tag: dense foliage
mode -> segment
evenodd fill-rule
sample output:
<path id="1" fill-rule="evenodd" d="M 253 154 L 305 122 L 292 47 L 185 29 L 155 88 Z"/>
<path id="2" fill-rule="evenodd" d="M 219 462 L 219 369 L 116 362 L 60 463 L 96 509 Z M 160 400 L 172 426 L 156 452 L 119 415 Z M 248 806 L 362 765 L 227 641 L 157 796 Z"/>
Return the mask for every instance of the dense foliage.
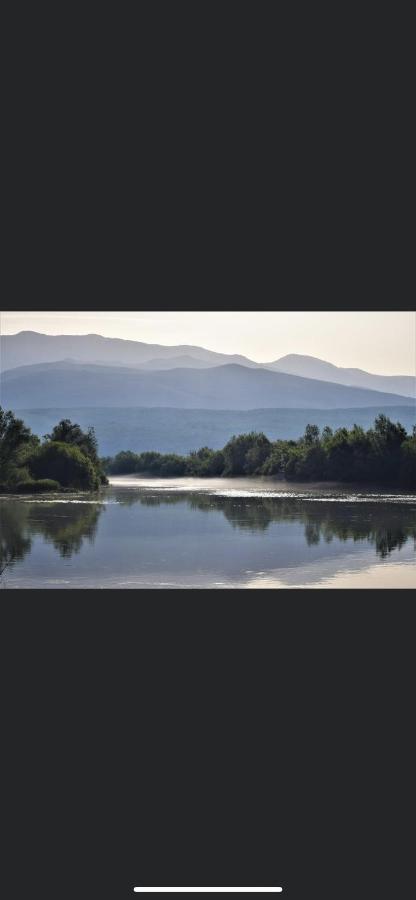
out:
<path id="1" fill-rule="evenodd" d="M 76 447 L 85 455 L 91 459 L 94 464 L 98 464 L 98 450 L 96 436 L 93 428 L 89 427 L 86 432 L 83 432 L 79 425 L 73 423 L 68 419 L 63 419 L 53 429 L 51 434 L 46 434 L 44 439 L 48 442 L 66 443 Z"/>
<path id="2" fill-rule="evenodd" d="M 33 435 L 21 419 L 16 418 L 11 411 L 5 411 L 0 406 L 0 484 L 14 485 L 29 477 L 25 464 L 29 455 L 39 443 L 39 439 Z"/>
<path id="3" fill-rule="evenodd" d="M 333 430 L 327 426 L 322 431 L 315 425 L 307 425 L 304 435 L 297 440 L 270 440 L 262 433 L 252 432 L 232 437 L 221 451 L 204 447 L 185 456 L 148 451 L 138 454 L 126 450 L 113 457 L 100 461 L 94 429 L 84 430 L 66 418 L 58 423 L 42 442 L 10 411 L 6 412 L 0 406 L 0 489 L 17 492 L 65 489 L 94 490 L 107 481 L 105 471 L 112 474 L 144 473 L 163 477 L 174 476 L 191 476 L 198 477 L 268 475 L 287 480 L 306 481 L 335 481 L 382 484 L 416 488 L 416 427 L 410 436 L 399 422 L 394 423 L 382 413 L 375 419 L 374 426 L 366 431 L 360 426 Z"/>
<path id="4" fill-rule="evenodd" d="M 90 459 L 75 446 L 62 442 L 50 441 L 37 449 L 31 458 L 29 464 L 31 474 L 36 478 L 51 478 L 58 482 L 62 487 L 69 487 L 81 490 L 96 490 L 99 486 L 98 476 Z"/>
<path id="5" fill-rule="evenodd" d="M 97 442 L 92 427 L 84 433 L 79 425 L 71 423 L 67 418 L 56 425 L 51 434 L 46 435 L 42 444 L 37 436 L 33 435 L 21 419 L 16 418 L 12 411 L 4 411 L 0 406 L 0 489 L 20 493 L 26 492 L 35 493 L 43 491 L 59 490 L 63 488 L 77 490 L 97 490 L 100 484 L 107 482 L 98 454 Z"/>
<path id="6" fill-rule="evenodd" d="M 148 452 L 137 454 L 127 450 L 103 461 L 108 474 L 146 473 L 161 476 L 196 476 L 201 477 L 224 476 L 271 475 L 287 480 L 363 482 L 385 484 L 416 488 L 416 429 L 410 436 L 400 423 L 393 423 L 382 413 L 375 420 L 373 428 L 366 431 L 356 424 L 351 429 L 340 428 L 335 431 L 326 426 L 322 431 L 315 425 L 307 425 L 304 435 L 298 440 L 281 440 L 271 441 L 262 433 L 251 433 L 232 437 L 220 452 L 205 447 L 186 456 Z"/>

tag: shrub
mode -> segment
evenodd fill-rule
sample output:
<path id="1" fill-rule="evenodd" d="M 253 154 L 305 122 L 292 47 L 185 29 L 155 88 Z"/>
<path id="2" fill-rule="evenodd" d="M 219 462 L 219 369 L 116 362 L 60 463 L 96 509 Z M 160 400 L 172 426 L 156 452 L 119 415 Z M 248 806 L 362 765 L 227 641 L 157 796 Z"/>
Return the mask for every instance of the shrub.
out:
<path id="1" fill-rule="evenodd" d="M 61 486 L 56 480 L 45 478 L 45 479 L 21 481 L 14 489 L 16 493 L 38 493 L 55 491 L 55 492 L 60 490 Z"/>
<path id="2" fill-rule="evenodd" d="M 101 461 L 105 471 L 111 474 L 129 474 L 136 471 L 137 462 L 139 458 L 137 454 L 131 451 L 121 451 L 113 458 L 107 458 Z"/>
<path id="3" fill-rule="evenodd" d="M 19 467 L 13 466 L 9 468 L 8 474 L 7 483 L 11 488 L 18 486 L 19 483 L 23 482 L 27 482 L 31 481 L 31 476 L 28 468 L 25 466 Z"/>
<path id="4" fill-rule="evenodd" d="M 224 475 L 229 476 L 252 474 L 259 472 L 270 453 L 272 445 L 266 436 L 262 433 L 252 433 L 232 437 L 223 449 L 224 459 Z"/>
<path id="5" fill-rule="evenodd" d="M 32 475 L 36 478 L 52 478 L 64 487 L 85 490 L 96 490 L 99 486 L 99 477 L 90 459 L 86 456 L 75 446 L 61 442 L 49 442 L 39 447 L 29 460 L 29 468 Z"/>
<path id="6" fill-rule="evenodd" d="M 94 429 L 93 427 L 88 428 L 85 433 L 78 424 L 72 422 L 68 419 L 63 419 L 54 428 L 51 434 L 45 435 L 45 439 L 49 442 L 58 443 L 66 443 L 70 445 L 75 446 L 86 456 L 90 458 L 95 467 L 98 463 L 98 447 Z"/>
<path id="7" fill-rule="evenodd" d="M 12 475 L 12 471 L 21 463 L 22 451 L 27 447 L 38 443 L 38 439 L 33 436 L 30 430 L 21 419 L 17 419 L 12 411 L 5 411 L 0 405 L 0 477 L 3 483 L 8 483 Z"/>
<path id="8" fill-rule="evenodd" d="M 271 453 L 263 465 L 262 470 L 262 475 L 284 475 L 286 457 L 281 447 L 274 446 Z"/>
<path id="9" fill-rule="evenodd" d="M 409 488 L 416 489 L 416 437 L 409 437 L 401 444 L 401 462 L 400 479 L 403 486 Z"/>
<path id="10" fill-rule="evenodd" d="M 191 463 L 188 464 L 188 474 L 195 475 L 201 477 L 210 477 L 222 475 L 224 468 L 224 455 L 222 451 L 207 450 L 205 453 L 200 455 L 197 460 L 193 459 Z"/>
<path id="11" fill-rule="evenodd" d="M 159 468 L 159 472 L 161 476 L 174 476 L 178 477 L 187 474 L 187 463 L 185 458 L 172 454 L 170 454 L 165 456 Z"/>

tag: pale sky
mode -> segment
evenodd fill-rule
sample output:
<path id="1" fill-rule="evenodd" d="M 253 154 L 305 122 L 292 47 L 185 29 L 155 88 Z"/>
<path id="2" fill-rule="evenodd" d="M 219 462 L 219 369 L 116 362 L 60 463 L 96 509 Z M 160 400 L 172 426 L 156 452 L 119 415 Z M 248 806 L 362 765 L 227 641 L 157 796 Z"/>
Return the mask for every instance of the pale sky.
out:
<path id="1" fill-rule="evenodd" d="M 340 366 L 361 368 L 373 373 L 416 375 L 416 312 L 288 312 L 253 311 L 249 312 L 121 312 L 64 312 L 0 312 L 1 333 L 9 334 L 24 330 L 32 330 L 50 334 L 78 334 L 97 333 L 102 335 L 169 345 L 182 344 L 193 344 L 224 353 L 239 353 L 259 362 L 269 362 L 289 353 L 305 354 L 321 358 Z"/>

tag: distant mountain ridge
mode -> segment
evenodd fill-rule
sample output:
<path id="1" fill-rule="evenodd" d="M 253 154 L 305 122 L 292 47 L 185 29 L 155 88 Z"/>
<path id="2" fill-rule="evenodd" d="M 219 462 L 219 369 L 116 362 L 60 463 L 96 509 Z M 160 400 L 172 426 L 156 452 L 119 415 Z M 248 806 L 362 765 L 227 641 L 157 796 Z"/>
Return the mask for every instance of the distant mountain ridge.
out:
<path id="1" fill-rule="evenodd" d="M 3 335 L 0 339 L 0 373 L 26 366 L 61 362 L 69 359 L 75 363 L 153 372 L 180 369 L 201 369 L 236 364 L 250 369 L 267 370 L 330 383 L 366 389 L 414 399 L 416 395 L 416 376 L 389 376 L 372 374 L 356 368 L 343 368 L 311 356 L 291 354 L 267 363 L 258 363 L 240 354 L 224 354 L 191 345 L 169 346 L 115 338 L 109 338 L 94 334 L 86 335 L 45 335 L 31 331 L 24 331 L 14 335 Z"/>
<path id="2" fill-rule="evenodd" d="M 2 335 L 0 343 L 0 370 L 4 371 L 24 365 L 59 361 L 66 358 L 72 358 L 79 362 L 92 363 L 99 360 L 100 364 L 137 367 L 157 359 L 163 360 L 186 356 L 215 365 L 235 362 L 255 368 L 258 364 L 239 354 L 224 354 L 191 345 L 169 346 L 115 338 L 109 338 L 94 334 L 82 335 L 46 335 L 31 331 L 24 331 L 14 335 Z"/>
<path id="3" fill-rule="evenodd" d="M 270 369 L 300 376 L 347 385 L 367 388 L 373 390 L 386 391 L 412 397 L 416 395 L 416 371 L 414 376 L 389 376 L 372 374 L 358 368 L 352 368 L 338 367 L 333 364 L 311 356 L 295 354 L 290 354 L 266 365 Z"/>
<path id="4" fill-rule="evenodd" d="M 164 371 L 145 371 L 140 369 L 63 361 L 23 366 L 3 372 L 1 378 L 1 404 L 7 408 L 86 407 L 171 407 L 191 409 L 229 409 L 282 408 L 323 409 L 372 407 L 391 405 L 409 405 L 408 397 L 306 378 L 262 368 L 231 364 L 205 368 L 176 368 Z"/>

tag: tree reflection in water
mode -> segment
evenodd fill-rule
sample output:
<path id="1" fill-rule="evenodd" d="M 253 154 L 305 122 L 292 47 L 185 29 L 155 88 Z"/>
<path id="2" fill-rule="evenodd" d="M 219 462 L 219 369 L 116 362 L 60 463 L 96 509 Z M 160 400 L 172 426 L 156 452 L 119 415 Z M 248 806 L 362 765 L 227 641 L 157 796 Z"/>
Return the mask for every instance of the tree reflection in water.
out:
<path id="1" fill-rule="evenodd" d="M 416 512 L 414 504 L 408 503 L 377 501 L 362 502 L 310 501 L 299 498 L 221 496 L 209 493 L 156 491 L 121 488 L 108 489 L 112 502 L 124 506 L 162 507 L 166 505 L 184 504 L 191 510 L 209 514 L 222 514 L 234 529 L 263 533 L 274 523 L 303 523 L 305 540 L 308 546 L 316 545 L 322 540 L 329 543 L 335 538 L 342 541 L 366 541 L 374 545 L 378 556 L 384 559 L 394 550 L 401 547 L 411 538 L 416 539 Z M 105 507 L 105 502 L 55 502 L 1 498 L 0 503 L 0 574 L 30 553 L 34 536 L 41 535 L 46 542 L 52 544 L 61 557 L 67 559 L 79 552 L 85 541 L 94 542 L 100 517 Z"/>
<path id="2" fill-rule="evenodd" d="M 93 543 L 97 532 L 98 520 L 105 506 L 100 503 L 55 503 L 6 499 L 0 502 L 0 574 L 23 558 L 31 551 L 33 535 L 41 535 L 47 543 L 52 543 L 62 558 L 68 558 L 79 552 L 85 539 Z"/>
<path id="3" fill-rule="evenodd" d="M 234 528 L 252 531 L 265 531 L 272 523 L 299 522 L 304 524 L 305 539 L 308 546 L 316 545 L 322 540 L 328 543 L 336 538 L 342 541 L 367 541 L 375 545 L 376 553 L 384 559 L 394 550 L 401 547 L 411 538 L 416 539 L 416 510 L 414 504 L 395 502 L 371 501 L 363 502 L 311 501 L 299 498 L 259 497 L 230 497 L 190 492 L 148 494 L 124 489 L 116 492 L 117 501 L 122 504 L 140 503 L 146 506 L 187 503 L 191 508 L 207 512 L 220 511 Z"/>
<path id="4" fill-rule="evenodd" d="M 32 543 L 30 536 L 27 534 L 26 523 L 27 518 L 23 503 L 7 501 L 0 506 L 0 577 L 10 565 L 19 560 L 21 560 L 29 553 Z"/>
<path id="5" fill-rule="evenodd" d="M 68 558 L 79 552 L 85 540 L 93 544 L 97 531 L 99 518 L 104 508 L 104 504 L 86 503 L 54 504 L 53 516 L 51 513 L 51 508 L 47 509 L 47 504 L 37 505 L 33 513 L 29 512 L 31 532 L 43 535 L 46 541 L 53 544 L 62 558 Z"/>

